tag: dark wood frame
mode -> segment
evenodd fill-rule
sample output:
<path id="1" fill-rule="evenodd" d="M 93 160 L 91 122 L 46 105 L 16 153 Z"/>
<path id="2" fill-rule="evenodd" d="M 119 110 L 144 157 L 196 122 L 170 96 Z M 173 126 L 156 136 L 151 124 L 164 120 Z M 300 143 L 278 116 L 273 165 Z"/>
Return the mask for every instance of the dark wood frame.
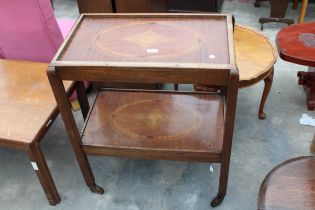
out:
<path id="1" fill-rule="evenodd" d="M 77 0 L 78 8 L 80 13 L 92 13 L 99 12 L 106 13 L 110 13 L 114 12 L 114 10 L 112 0 Z"/>
<path id="2" fill-rule="evenodd" d="M 192 84 L 199 83 L 222 86 L 224 91 L 222 93 L 225 97 L 225 106 L 223 148 L 220 154 L 213 155 L 213 158 L 205 159 L 203 161 L 221 163 L 219 187 L 218 193 L 211 203 L 213 207 L 219 205 L 223 200 L 226 194 L 233 134 L 237 98 L 239 77 L 238 72 L 236 69 L 233 34 L 233 24 L 231 15 L 197 14 L 121 14 L 117 15 L 105 14 L 82 14 L 77 21 L 75 25 L 48 68 L 47 73 L 51 85 L 70 139 L 70 141 L 82 172 L 85 182 L 92 192 L 101 194 L 105 191 L 95 183 L 94 176 L 87 158 L 87 154 L 95 154 L 94 151 L 85 150 L 80 143 L 81 138 L 80 133 L 76 125 L 62 81 L 62 80 L 85 81 L 90 81 L 150 83 L 181 83 Z M 126 63 L 108 62 L 79 62 L 57 61 L 64 48 L 68 43 L 85 16 L 120 17 L 171 17 L 175 18 L 185 17 L 196 18 L 200 17 L 217 18 L 226 18 L 229 33 L 228 38 L 230 60 L 229 64 L 201 64 L 177 63 L 148 63 L 130 62 Z M 79 100 L 84 118 L 87 116 L 90 108 L 88 102 L 84 89 L 78 90 Z M 166 155 L 158 159 L 170 159 Z M 171 160 L 181 160 L 172 156 Z"/>
<path id="3" fill-rule="evenodd" d="M 222 9 L 224 3 L 224 0 L 214 0 L 200 1 L 196 1 L 190 0 L 190 2 L 185 1 L 181 0 L 168 0 L 169 6 L 169 11 L 172 12 L 201 12 L 205 13 L 210 12 L 215 13 L 219 13 L 223 10 Z"/>
<path id="4" fill-rule="evenodd" d="M 14 142 L 11 140 L 9 141 L 5 139 L 0 139 L 0 147 L 4 147 L 16 149 L 24 151 L 28 154 L 29 159 L 37 164 L 38 170 L 35 171 L 44 191 L 47 198 L 50 204 L 50 205 L 54 205 L 58 204 L 61 200 L 58 192 L 53 180 L 45 159 L 42 152 L 40 147 L 40 143 L 55 120 L 59 113 L 57 105 L 53 111 L 43 124 L 40 130 L 39 129 L 35 138 L 30 144 L 22 143 L 18 141 Z M 78 85 L 73 83 L 67 92 L 66 91 L 66 96 L 69 98 L 76 88 L 78 91 Z"/>
<path id="5" fill-rule="evenodd" d="M 162 12 L 167 12 L 168 10 L 168 0 L 135 0 L 131 1 L 127 0 L 113 0 L 113 4 L 115 8 L 113 12 L 122 13 L 143 13 Z"/>
<path id="6" fill-rule="evenodd" d="M 259 22 L 261 25 L 261 30 L 263 30 L 263 25 L 264 23 L 275 22 L 285 23 L 289 25 L 294 24 L 294 20 L 292 19 L 285 18 L 285 16 L 287 9 L 289 1 L 290 0 L 270 0 L 270 17 L 263 17 L 259 18 Z M 255 4 L 254 5 L 259 7 L 261 2 L 256 0 Z"/>
<path id="7" fill-rule="evenodd" d="M 106 13 L 104 12 L 125 13 L 148 13 L 157 12 L 161 13 L 166 12 L 221 12 L 223 3 L 224 0 L 207 0 L 209 3 L 201 2 L 201 6 L 198 6 L 199 10 L 191 6 L 196 2 L 192 1 L 190 3 L 186 2 L 182 3 L 182 0 L 173 2 L 168 2 L 171 0 L 77 0 L 78 5 L 80 13 L 92 13 L 99 12 Z M 203 7 L 205 9 L 199 9 Z"/>

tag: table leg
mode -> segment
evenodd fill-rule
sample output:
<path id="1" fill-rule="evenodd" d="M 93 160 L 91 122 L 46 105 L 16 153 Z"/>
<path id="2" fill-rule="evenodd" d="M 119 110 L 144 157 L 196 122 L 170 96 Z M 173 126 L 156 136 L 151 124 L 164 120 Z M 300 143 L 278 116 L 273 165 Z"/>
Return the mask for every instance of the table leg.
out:
<path id="1" fill-rule="evenodd" d="M 298 85 L 303 85 L 306 91 L 307 95 L 307 106 L 308 110 L 314 110 L 315 108 L 315 72 L 311 71 L 307 72 L 301 71 L 299 71 L 297 76 L 299 77 Z"/>
<path id="2" fill-rule="evenodd" d="M 176 82 L 174 85 L 174 90 L 178 91 L 179 90 L 179 86 Z"/>
<path id="3" fill-rule="evenodd" d="M 39 143 L 35 143 L 30 145 L 27 151 L 27 153 L 30 159 L 33 163 L 34 164 L 36 164 L 34 169 L 36 173 L 44 191 L 48 200 L 51 205 L 55 205 L 59 203 L 60 201 L 61 200 L 53 180 L 51 176 L 50 172 L 44 157 L 38 144 Z"/>
<path id="4" fill-rule="evenodd" d="M 264 81 L 265 85 L 263 92 L 263 93 L 259 110 L 259 114 L 258 115 L 260 119 L 264 119 L 266 118 L 266 114 L 264 112 L 264 107 L 269 94 L 272 86 L 274 73 L 274 69 L 272 66 L 272 69 L 270 73 L 265 79 Z"/>
<path id="5" fill-rule="evenodd" d="M 299 16 L 298 23 L 303 23 L 304 21 L 304 19 L 308 3 L 308 0 L 303 0 L 302 3 L 302 4 Z"/>
<path id="6" fill-rule="evenodd" d="M 86 183 L 92 192 L 100 194 L 104 194 L 104 190 L 102 188 L 95 184 L 95 179 L 86 155 L 82 149 L 80 143 L 80 135 L 73 116 L 68 98 L 63 84 L 61 80 L 57 76 L 54 68 L 49 67 L 47 72 L 48 78 L 58 105 L 59 110 L 63 119 L 73 149 L 80 167 L 82 173 Z M 80 95 L 78 92 L 78 96 Z"/>
<path id="7" fill-rule="evenodd" d="M 313 110 L 311 111 L 315 110 L 315 83 L 309 88 L 309 92 L 307 98 L 307 106 L 308 110 Z"/>
<path id="8" fill-rule="evenodd" d="M 236 109 L 237 98 L 238 92 L 239 78 L 238 74 L 231 74 L 231 79 L 229 88 L 227 90 L 227 100 L 228 98 L 226 110 L 229 110 L 226 112 L 225 127 L 225 131 L 223 143 L 223 152 L 221 165 L 220 172 L 219 187 L 217 195 L 213 198 L 210 204 L 213 208 L 221 204 L 226 194 L 227 190 L 228 178 L 230 162 L 230 159 L 232 144 L 234 125 Z"/>
<path id="9" fill-rule="evenodd" d="M 298 0 L 293 0 L 293 4 L 292 9 L 296 10 L 298 7 Z"/>
<path id="10" fill-rule="evenodd" d="M 82 114 L 84 119 L 86 119 L 88 112 L 90 108 L 86 93 L 85 89 L 84 82 L 80 81 L 77 81 L 76 84 L 76 89 L 77 95 L 81 110 Z"/>
<path id="11" fill-rule="evenodd" d="M 310 149 L 311 153 L 315 154 L 315 133 L 314 135 Z"/>
<path id="12" fill-rule="evenodd" d="M 260 0 L 256 0 L 254 3 L 254 7 L 260 7 Z"/>

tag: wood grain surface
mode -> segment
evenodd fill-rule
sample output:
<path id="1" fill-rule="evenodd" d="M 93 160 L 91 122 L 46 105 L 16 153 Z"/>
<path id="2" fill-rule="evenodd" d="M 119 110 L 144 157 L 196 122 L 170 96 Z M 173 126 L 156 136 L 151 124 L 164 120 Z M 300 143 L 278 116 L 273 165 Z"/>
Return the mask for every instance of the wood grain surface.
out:
<path id="1" fill-rule="evenodd" d="M 303 65 L 315 67 L 315 22 L 311 22 L 307 23 L 296 24 L 292 25 L 279 31 L 276 40 L 280 57 L 284 60 L 290 62 Z"/>
<path id="2" fill-rule="evenodd" d="M 148 17 L 146 18 L 133 16 L 126 18 L 93 17 L 84 17 L 82 22 L 59 58 L 60 61 L 92 61 L 125 62 L 129 61 L 136 62 L 161 62 L 184 63 L 199 63 L 222 64 L 230 64 L 229 57 L 228 31 L 225 16 L 215 18 L 203 17 L 196 18 L 186 17 L 177 18 L 167 17 Z"/>
<path id="3" fill-rule="evenodd" d="M 239 71 L 240 79 L 240 87 L 243 87 L 251 85 L 265 78 L 269 75 L 271 71 L 273 66 L 277 60 L 277 51 L 273 43 L 266 36 L 255 30 L 247 27 L 236 25 L 235 27 L 234 36 L 235 50 L 237 67 Z"/>
<path id="4" fill-rule="evenodd" d="M 223 200 L 226 195 L 235 116 L 239 76 L 236 68 L 233 35 L 233 21 L 231 15 L 205 14 L 119 14 L 115 15 L 101 14 L 82 14 L 51 63 L 47 73 L 73 148 L 86 183 L 92 192 L 103 194 L 103 189 L 97 185 L 86 155 L 124 156 L 129 157 L 221 163 L 219 186 L 217 194 L 211 202 L 212 207 L 218 206 Z M 214 95 L 207 93 L 180 93 L 176 92 L 162 93 L 149 93 L 143 90 L 133 95 L 129 92 L 114 93 L 108 92 L 99 94 L 98 99 L 89 113 L 83 134 L 79 133 L 62 84 L 62 80 L 149 83 L 174 83 L 193 84 L 197 83 L 222 86 L 221 94 Z M 138 27 L 131 27 L 126 30 L 128 34 L 118 33 L 111 35 L 106 30 L 112 30 L 124 24 L 150 25 L 143 31 L 139 31 Z M 104 51 L 94 47 L 98 44 L 102 45 L 107 38 L 119 40 Z M 149 49 L 150 54 L 161 52 L 161 58 L 156 55 L 142 56 L 139 49 Z M 196 41 L 194 34 L 201 34 L 198 47 L 190 49 Z M 137 57 L 117 56 L 112 51 L 124 54 L 129 52 Z M 109 37 L 99 36 L 105 30 Z M 126 50 L 117 50 L 122 48 L 127 41 Z M 168 26 L 178 27 L 177 32 Z M 165 47 L 165 51 L 159 51 L 159 47 Z M 184 31 L 183 27 L 194 29 Z M 172 40 L 176 34 L 177 42 Z M 93 39 L 98 36 L 100 41 Z M 188 46 L 182 49 L 182 45 Z"/>
<path id="5" fill-rule="evenodd" d="M 258 199 L 258 210 L 313 210 L 315 207 L 315 157 L 313 156 L 311 157 L 302 157 L 289 160 L 281 164 L 272 170 L 266 177 L 264 181 L 261 186 Z"/>
<path id="6" fill-rule="evenodd" d="M 112 1 L 113 0 L 77 0 L 77 2 L 80 14 L 81 13 L 109 13 L 113 12 Z"/>
<path id="7" fill-rule="evenodd" d="M 116 12 L 121 13 L 138 13 L 153 12 L 153 9 L 152 0 L 132 0 L 134 1 L 126 0 L 115 0 L 116 10 Z"/>
<path id="8" fill-rule="evenodd" d="M 145 156 L 140 151 L 145 151 L 152 156 L 158 151 L 161 159 L 163 154 L 169 154 L 163 158 L 170 159 L 174 158 L 174 153 L 180 156 L 195 154 L 193 160 L 198 158 L 199 152 L 206 162 L 206 154 L 220 154 L 222 150 L 224 124 L 223 111 L 223 99 L 220 95 L 206 94 L 198 94 L 176 93 L 163 92 L 115 91 L 100 91 L 89 117 L 88 122 L 82 136 L 82 144 L 85 151 L 89 154 L 94 154 L 100 151 L 105 155 L 107 150 L 112 155 L 111 151 L 117 151 L 114 155 L 131 156 L 131 153 L 139 152 L 139 157 Z M 121 154 L 122 150 L 125 154 Z"/>
<path id="9" fill-rule="evenodd" d="M 56 108 L 57 107 L 56 102 L 51 90 L 47 77 L 46 72 L 48 64 L 44 63 L 40 63 L 21 61 L 6 60 L 0 59 L 0 108 L 0 142 L 5 143 L 28 144 L 32 142 L 35 139 L 42 127 L 46 127 L 49 122 L 49 118 Z M 69 89 L 71 82 L 64 82 L 66 89 Z"/>

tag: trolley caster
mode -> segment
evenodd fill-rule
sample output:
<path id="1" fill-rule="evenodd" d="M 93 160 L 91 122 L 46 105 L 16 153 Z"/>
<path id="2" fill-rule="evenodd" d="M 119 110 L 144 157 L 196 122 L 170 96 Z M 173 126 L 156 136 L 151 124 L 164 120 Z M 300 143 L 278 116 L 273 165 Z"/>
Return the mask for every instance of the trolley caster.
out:
<path id="1" fill-rule="evenodd" d="M 104 193 L 104 189 L 96 184 L 94 184 L 94 185 L 89 187 L 89 188 L 91 191 L 91 192 L 99 194 L 103 194 Z"/>
<path id="2" fill-rule="evenodd" d="M 222 202 L 225 196 L 221 195 L 215 195 L 217 196 L 213 198 L 210 204 L 212 206 L 210 207 L 215 207 L 219 206 Z"/>

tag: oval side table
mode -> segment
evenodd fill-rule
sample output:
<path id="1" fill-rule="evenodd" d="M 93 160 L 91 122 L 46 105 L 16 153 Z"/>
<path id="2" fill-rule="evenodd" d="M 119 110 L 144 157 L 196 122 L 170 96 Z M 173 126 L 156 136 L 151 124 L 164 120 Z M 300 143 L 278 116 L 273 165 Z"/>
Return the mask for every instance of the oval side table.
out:
<path id="1" fill-rule="evenodd" d="M 255 84 L 264 79 L 265 85 L 261 101 L 258 115 L 260 119 L 265 119 L 266 115 L 264 112 L 264 107 L 272 85 L 273 79 L 274 70 L 273 66 L 277 60 L 277 51 L 275 46 L 266 36 L 259 32 L 253 29 L 239 25 L 235 25 L 234 34 L 234 40 L 237 66 L 239 71 L 239 75 L 240 79 L 239 84 L 239 88 L 247 87 Z M 214 88 L 205 85 L 194 85 L 195 90 L 200 91 L 210 91 Z"/>
<path id="2" fill-rule="evenodd" d="M 301 157 L 292 159 L 285 162 L 281 164 L 272 170 L 266 177 L 261 185 L 258 198 L 258 210 L 291 210 L 295 209 L 308 210 L 313 210 L 315 207 L 315 156 L 309 156 L 307 157 Z"/>

